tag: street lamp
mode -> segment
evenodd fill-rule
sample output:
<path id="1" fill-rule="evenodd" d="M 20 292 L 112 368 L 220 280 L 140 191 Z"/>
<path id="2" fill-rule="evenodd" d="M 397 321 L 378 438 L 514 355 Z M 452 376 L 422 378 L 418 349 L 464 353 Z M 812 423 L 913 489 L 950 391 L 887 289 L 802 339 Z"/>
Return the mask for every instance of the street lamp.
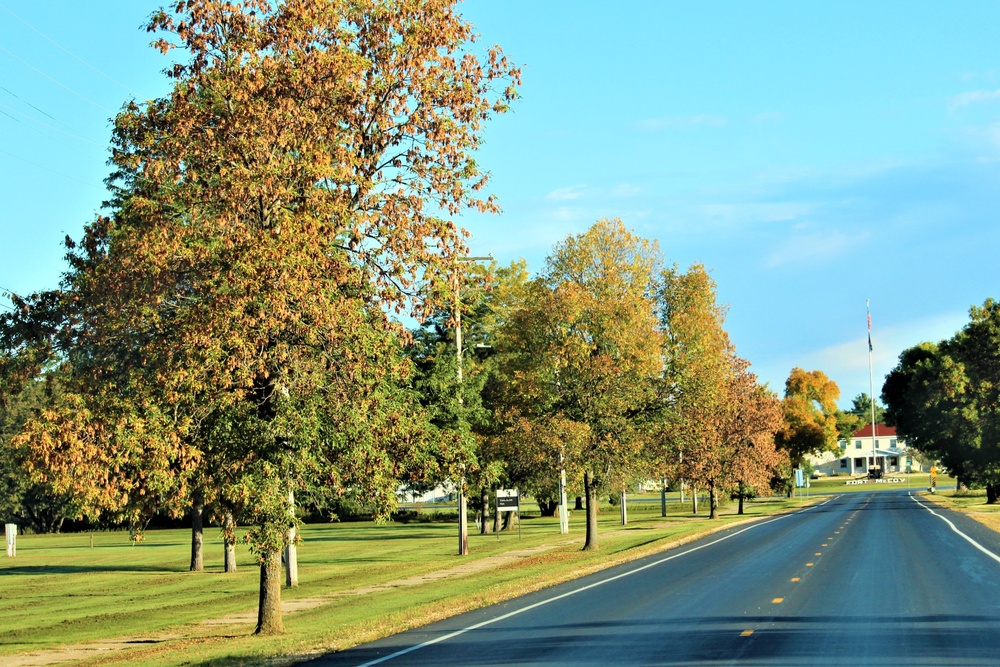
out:
<path id="1" fill-rule="evenodd" d="M 454 317 L 455 326 L 458 396 L 459 405 L 463 404 L 461 387 L 463 380 L 463 370 L 462 366 L 463 354 L 461 324 L 460 288 L 461 284 L 459 271 L 456 266 L 454 277 L 455 297 Z M 458 494 L 459 535 L 459 555 L 465 555 L 469 554 L 468 539 L 468 528 L 465 489 L 464 463 L 463 472 L 459 483 Z M 465 256 L 456 258 L 458 262 L 493 261 L 493 254 L 486 256 Z"/>

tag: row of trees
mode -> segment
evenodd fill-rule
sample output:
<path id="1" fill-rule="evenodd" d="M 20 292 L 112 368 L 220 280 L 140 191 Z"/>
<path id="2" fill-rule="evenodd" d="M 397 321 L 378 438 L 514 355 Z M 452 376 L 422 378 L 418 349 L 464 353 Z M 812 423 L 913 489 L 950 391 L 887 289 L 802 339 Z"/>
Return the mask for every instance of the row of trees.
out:
<path id="1" fill-rule="evenodd" d="M 565 471 L 587 503 L 587 549 L 596 549 L 598 498 L 620 493 L 639 482 L 654 479 L 680 480 L 709 492 L 711 517 L 715 517 L 722 494 L 735 493 L 741 499 L 769 491 L 773 478 L 783 476 L 789 459 L 775 447 L 775 434 L 783 427 L 782 403 L 751 374 L 748 362 L 738 357 L 723 327 L 725 310 L 716 300 L 716 286 L 703 266 L 695 265 L 685 272 L 665 265 L 656 243 L 636 236 L 618 220 L 601 220 L 583 234 L 571 236 L 554 248 L 538 276 L 531 278 L 522 262 L 496 269 L 488 289 L 474 276 L 457 301 L 467 305 L 461 316 L 470 349 L 484 351 L 466 357 L 462 384 L 456 383 L 458 359 L 448 323 L 454 316 L 442 311 L 415 335 L 418 387 L 438 426 L 450 427 L 466 444 L 463 478 L 478 491 L 479 510 L 486 519 L 491 488 L 509 483 L 533 494 L 543 507 L 555 510 L 560 472 Z"/>
<path id="2" fill-rule="evenodd" d="M 882 397 L 887 407 L 887 420 L 896 426 L 898 434 L 928 457 L 939 460 L 957 479 L 960 486 L 986 488 L 988 503 L 1000 501 L 1000 303 L 988 298 L 982 306 L 970 308 L 970 322 L 952 337 L 936 344 L 925 342 L 904 351 L 883 385 Z"/>
<path id="3" fill-rule="evenodd" d="M 464 210 L 496 211 L 493 197 L 481 193 L 488 177 L 472 158 L 486 120 L 509 109 L 521 74 L 498 47 L 482 50 L 451 0 L 355 0 L 351 2 L 190 0 L 153 15 L 148 27 L 165 53 L 177 48 L 185 57 L 170 69 L 171 94 L 144 104 L 129 102 L 113 122 L 111 199 L 78 242 L 67 239 L 69 267 L 59 289 L 14 299 L 16 310 L 0 318 L 3 481 L 41 529 L 57 529 L 60 518 L 81 516 L 140 527 L 155 513 L 191 514 L 197 528 L 207 510 L 223 523 L 231 547 L 236 522 L 250 527 L 247 539 L 260 564 L 259 633 L 280 632 L 280 554 L 295 538 L 290 495 L 326 507 L 347 496 L 362 498 L 375 518 L 388 517 L 400 482 L 429 483 L 444 479 L 480 491 L 480 510 L 486 515 L 490 489 L 511 483 L 551 501 L 561 468 L 580 484 L 587 504 L 587 549 L 597 548 L 597 499 L 644 479 L 671 478 L 708 491 L 712 517 L 723 494 L 763 494 L 805 451 L 829 444 L 826 397 L 790 380 L 784 402 L 760 384 L 730 343 L 713 281 L 700 264 L 685 271 L 665 265 L 657 246 L 608 219 L 556 246 L 537 278 L 521 263 L 488 271 L 466 262 L 465 232 L 448 219 Z M 409 333 L 390 312 L 422 317 L 427 325 Z M 466 330 L 469 355 L 451 338 L 460 317 Z"/>

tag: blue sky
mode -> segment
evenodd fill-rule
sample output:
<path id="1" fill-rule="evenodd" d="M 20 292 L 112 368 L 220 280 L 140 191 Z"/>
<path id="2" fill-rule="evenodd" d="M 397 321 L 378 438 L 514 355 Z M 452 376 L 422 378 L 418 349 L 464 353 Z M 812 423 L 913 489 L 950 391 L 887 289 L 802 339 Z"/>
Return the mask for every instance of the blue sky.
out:
<path id="1" fill-rule="evenodd" d="M 841 385 L 843 405 L 868 388 L 865 299 L 872 301 L 876 393 L 901 350 L 918 342 L 949 337 L 965 323 L 969 306 L 1000 295 L 997 261 L 1000 231 L 1000 7 L 999 2 L 630 2 L 471 0 L 461 6 L 487 44 L 498 43 L 524 67 L 522 97 L 512 113 L 490 124 L 479 162 L 489 169 L 504 212 L 496 217 L 465 216 L 474 255 L 492 253 L 503 262 L 523 256 L 537 270 L 554 243 L 604 217 L 619 217 L 639 234 L 658 240 L 668 263 L 709 267 L 730 310 L 727 326 L 738 351 L 779 392 L 792 366 L 823 370 Z M 23 293 L 55 286 L 63 269 L 61 239 L 78 235 L 101 205 L 110 117 L 131 95 L 143 100 L 164 93 L 166 59 L 148 47 L 149 36 L 138 29 L 158 3 L 142 0 L 0 1 L 0 286 Z"/>

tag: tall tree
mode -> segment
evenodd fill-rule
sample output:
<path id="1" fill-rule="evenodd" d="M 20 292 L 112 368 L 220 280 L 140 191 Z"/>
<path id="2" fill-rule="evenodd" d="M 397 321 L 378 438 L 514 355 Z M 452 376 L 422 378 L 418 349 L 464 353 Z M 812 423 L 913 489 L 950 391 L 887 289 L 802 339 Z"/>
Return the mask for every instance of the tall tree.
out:
<path id="1" fill-rule="evenodd" d="M 743 514 L 745 500 L 760 495 L 762 491 L 769 491 L 771 481 L 787 464 L 787 454 L 776 447 L 775 436 L 784 424 L 780 400 L 769 390 L 759 384 L 755 375 L 749 371 L 748 363 L 740 359 L 734 359 L 734 371 L 729 386 L 727 408 L 722 420 L 725 446 L 722 453 L 722 481 L 739 501 L 738 513 Z"/>
<path id="2" fill-rule="evenodd" d="M 458 15 L 451 0 L 359 0 L 355 2 L 191 0 L 154 14 L 147 28 L 162 35 L 155 44 L 165 53 L 177 48 L 185 59 L 168 70 L 174 84 L 169 96 L 141 105 L 130 102 L 114 122 L 112 214 L 90 223 L 80 246 L 71 246 L 71 268 L 56 299 L 64 309 L 56 339 L 74 358 L 76 404 L 59 416 L 34 423 L 31 441 L 45 465 L 38 473 L 60 479 L 81 462 L 103 473 L 107 497 L 90 497 L 95 507 L 120 506 L 138 495 L 188 497 L 189 473 L 210 457 L 214 468 L 232 471 L 226 495 L 252 529 L 248 535 L 261 567 L 258 633 L 281 632 L 279 556 L 288 534 L 288 492 L 312 480 L 369 495 L 380 516 L 393 505 L 395 481 L 421 444 L 409 425 L 407 399 L 397 388 L 406 382 L 408 362 L 399 355 L 402 332 L 383 309 L 401 309 L 463 253 L 464 232 L 440 216 L 467 209 L 497 210 L 493 197 L 479 194 L 488 179 L 473 159 L 484 120 L 509 108 L 520 74 L 497 47 L 474 52 L 472 27 Z M 203 423 L 234 424 L 227 434 L 208 441 L 197 438 Z"/>
<path id="3" fill-rule="evenodd" d="M 953 337 L 936 345 L 925 343 L 903 352 L 896 368 L 887 377 L 882 394 L 888 406 L 888 417 L 897 425 L 897 431 L 923 452 L 939 458 L 958 479 L 960 484 L 985 487 L 989 504 L 1000 500 L 1000 369 L 1000 302 L 988 298 L 983 306 L 970 308 L 970 322 Z"/>
<path id="4" fill-rule="evenodd" d="M 697 493 L 693 490 L 700 482 L 709 486 L 711 513 L 714 518 L 718 504 L 717 483 L 720 473 L 721 450 L 723 446 L 722 415 L 729 406 L 728 388 L 733 374 L 733 348 L 724 327 L 726 308 L 716 302 L 717 287 L 702 264 L 694 264 L 685 274 L 675 266 L 662 272 L 658 292 L 658 303 L 663 331 L 665 370 L 661 387 L 662 405 L 673 413 L 664 415 L 659 446 L 654 450 L 655 462 L 663 473 L 673 469 L 681 479 L 691 482 L 693 510 L 697 513 Z"/>
<path id="5" fill-rule="evenodd" d="M 657 245 L 634 235 L 618 220 L 599 220 L 585 233 L 569 237 L 550 253 L 542 276 L 531 284 L 522 307 L 514 311 L 502 331 L 498 342 L 506 352 L 504 376 L 511 381 L 505 418 L 514 439 L 525 443 L 529 427 L 545 435 L 537 441 L 554 447 L 538 454 L 551 471 L 561 464 L 581 471 L 585 489 L 587 520 L 586 550 L 597 549 L 597 499 L 604 489 L 620 489 L 646 444 L 648 414 L 656 404 L 655 384 L 662 371 L 660 336 L 653 301 L 653 285 L 660 261 Z"/>

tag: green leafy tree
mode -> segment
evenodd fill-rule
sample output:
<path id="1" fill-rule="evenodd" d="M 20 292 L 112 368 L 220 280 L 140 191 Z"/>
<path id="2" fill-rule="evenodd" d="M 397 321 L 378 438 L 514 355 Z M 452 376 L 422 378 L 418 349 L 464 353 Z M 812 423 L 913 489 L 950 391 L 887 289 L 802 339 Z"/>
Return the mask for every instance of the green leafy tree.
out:
<path id="1" fill-rule="evenodd" d="M 126 511 L 138 518 L 148 507 L 183 506 L 199 468 L 226 472 L 224 497 L 238 512 L 262 568 L 257 633 L 280 632 L 280 553 L 289 533 L 288 492 L 313 484 L 362 494 L 383 517 L 394 505 L 396 480 L 415 465 L 425 434 L 413 428 L 407 391 L 409 363 L 401 354 L 402 330 L 384 311 L 404 309 L 464 252 L 464 233 L 443 217 L 469 208 L 495 212 L 493 197 L 479 194 L 488 179 L 472 158 L 485 121 L 513 101 L 519 74 L 497 47 L 478 53 L 469 46 L 476 36 L 449 0 L 364 0 L 348 3 L 193 0 L 153 14 L 148 27 L 164 54 L 177 47 L 184 60 L 168 69 L 174 85 L 168 96 L 141 105 L 132 101 L 114 121 L 111 213 L 92 222 L 70 254 L 71 267 L 60 292 L 35 297 L 17 326 L 42 323 L 48 302 L 55 303 L 57 327 L 13 351 L 5 369 L 22 377 L 55 349 L 72 359 L 66 409 L 27 423 L 23 441 L 33 447 L 37 476 L 79 490 L 72 472 L 90 471 L 83 499 L 93 510 Z"/>
<path id="2" fill-rule="evenodd" d="M 513 311 L 498 335 L 498 343 L 505 352 L 502 374 L 509 382 L 503 415 L 511 442 L 535 446 L 521 453 L 545 464 L 551 475 L 560 465 L 582 474 L 586 498 L 587 532 L 584 550 L 597 549 L 597 501 L 604 490 L 621 490 L 634 474 L 648 438 L 649 413 L 656 407 L 656 383 L 662 371 L 660 335 L 653 300 L 653 286 L 660 259 L 656 244 L 637 237 L 618 220 L 600 220 L 584 234 L 571 236 L 555 247 L 540 278 L 529 284 L 522 306 Z"/>
<path id="3" fill-rule="evenodd" d="M 887 377 L 882 394 L 888 408 L 888 417 L 896 425 L 898 433 L 923 452 L 939 459 L 964 485 L 985 487 L 989 504 L 1000 500 L 1000 389 L 997 382 L 1000 372 L 1000 303 L 988 298 L 983 306 L 970 308 L 970 322 L 953 337 L 936 345 L 925 343 L 902 352 L 899 363 Z"/>
<path id="4" fill-rule="evenodd" d="M 22 432 L 25 424 L 32 418 L 36 418 L 61 400 L 62 386 L 57 373 L 49 371 L 41 378 L 26 383 L 20 392 L 0 401 L 0 512 L 7 520 L 38 533 L 59 532 L 66 519 L 75 519 L 80 515 L 81 505 L 73 493 L 56 490 L 49 484 L 32 479 L 28 474 L 30 453 L 29 447 L 14 442 L 14 437 Z"/>
<path id="5" fill-rule="evenodd" d="M 670 411 L 663 415 L 659 447 L 652 451 L 655 465 L 665 473 L 672 470 L 682 479 L 691 482 L 693 510 L 697 512 L 697 487 L 700 483 L 710 489 L 710 513 L 714 517 L 717 509 L 722 439 L 722 414 L 728 407 L 728 389 L 733 371 L 733 347 L 723 327 L 726 309 L 716 301 L 717 288 L 704 266 L 696 263 L 685 273 L 674 267 L 661 272 L 657 295 L 662 328 L 665 332 L 663 354 L 665 365 L 661 386 L 662 407 Z"/>

